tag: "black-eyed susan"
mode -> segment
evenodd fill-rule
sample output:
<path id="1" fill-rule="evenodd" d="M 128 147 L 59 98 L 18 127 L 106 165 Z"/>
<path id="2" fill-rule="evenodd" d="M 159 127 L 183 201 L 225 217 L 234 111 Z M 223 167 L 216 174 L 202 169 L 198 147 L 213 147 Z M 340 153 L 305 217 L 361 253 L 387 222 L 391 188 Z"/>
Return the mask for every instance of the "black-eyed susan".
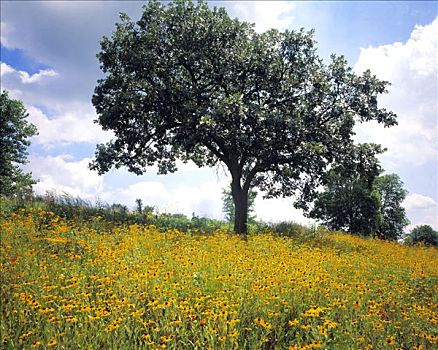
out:
<path id="1" fill-rule="evenodd" d="M 296 319 L 292 319 L 294 320 L 289 320 L 288 323 L 289 326 L 293 327 L 299 324 L 299 321 Z"/>
<path id="2" fill-rule="evenodd" d="M 56 339 L 55 338 L 51 338 L 46 345 L 48 347 L 53 347 L 57 345 L 58 343 Z"/>
<path id="3" fill-rule="evenodd" d="M 394 345 L 395 343 L 395 337 L 391 335 L 389 336 L 387 336 L 386 339 L 386 343 L 389 345 Z"/>

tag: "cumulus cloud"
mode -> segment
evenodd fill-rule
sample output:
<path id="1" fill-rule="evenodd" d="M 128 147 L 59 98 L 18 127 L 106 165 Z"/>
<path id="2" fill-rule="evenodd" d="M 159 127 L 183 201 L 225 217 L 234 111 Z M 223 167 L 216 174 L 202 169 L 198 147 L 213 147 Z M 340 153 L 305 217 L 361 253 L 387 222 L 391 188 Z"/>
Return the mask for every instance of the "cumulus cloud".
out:
<path id="1" fill-rule="evenodd" d="M 15 72 L 15 69 L 3 62 L 1 62 L 0 65 L 0 76 L 3 77 L 5 75 L 10 74 Z"/>
<path id="2" fill-rule="evenodd" d="M 30 156 L 29 163 L 26 168 L 31 171 L 34 178 L 40 180 L 33 189 L 39 194 L 43 194 L 47 191 L 51 191 L 55 190 L 58 193 L 67 193 L 74 196 L 78 196 L 84 199 L 93 199 L 102 191 L 103 185 L 103 178 L 96 173 L 88 169 L 88 165 L 91 160 L 90 158 L 84 158 L 78 161 L 73 161 L 69 155 L 60 155 L 56 156 Z"/>
<path id="3" fill-rule="evenodd" d="M 42 83 L 47 77 L 55 77 L 59 74 L 52 69 L 48 69 L 40 70 L 38 73 L 32 74 L 27 73 L 29 72 L 16 70 L 14 68 L 3 62 L 1 62 L 1 76 L 2 78 L 7 75 L 12 76 L 12 79 L 19 79 L 22 84 Z"/>
<path id="4" fill-rule="evenodd" d="M 109 140 L 112 134 L 104 131 L 96 124 L 92 121 L 97 117 L 90 108 L 84 107 L 81 109 L 64 111 L 49 118 L 39 109 L 33 106 L 27 106 L 27 110 L 29 114 L 29 121 L 38 127 L 39 134 L 33 138 L 33 142 L 43 145 L 50 146 L 84 142 L 105 142 Z"/>
<path id="5" fill-rule="evenodd" d="M 182 185 L 171 188 L 164 186 L 164 184 L 158 181 L 140 181 L 124 188 L 118 188 L 113 191 L 105 191 L 100 194 L 101 198 L 108 202 L 120 202 L 131 207 L 135 203 L 135 199 L 140 198 L 147 205 L 154 205 L 159 212 L 181 213 L 190 217 L 194 212 L 197 215 L 221 219 L 222 218 L 221 193 L 222 186 L 219 182 L 213 181 L 204 182 L 194 186 Z"/>
<path id="6" fill-rule="evenodd" d="M 431 226 L 438 231 L 438 203 L 432 198 L 421 194 L 413 193 L 408 195 L 403 203 L 403 207 L 404 206 L 411 221 L 411 225 L 409 225 L 407 229 L 410 230 L 414 227 L 418 225 L 424 225 L 426 224 Z"/>
<path id="7" fill-rule="evenodd" d="M 37 73 L 31 75 L 28 73 L 24 71 L 19 71 L 20 76 L 21 80 L 24 84 L 36 83 L 41 81 L 46 77 L 54 77 L 58 76 L 58 73 L 51 69 L 44 69 L 46 70 L 41 70 Z"/>
<path id="8" fill-rule="evenodd" d="M 102 199 L 110 203 L 115 202 L 124 204 L 128 206 L 133 206 L 137 197 L 141 199 L 145 205 L 154 205 L 161 209 L 162 209 L 171 198 L 170 194 L 164 185 L 158 181 L 140 181 L 125 188 L 121 187 L 111 191 L 107 190 L 100 194 Z"/>
<path id="9" fill-rule="evenodd" d="M 255 23 L 255 29 L 260 33 L 272 28 L 283 30 L 289 27 L 295 18 L 290 14 L 295 7 L 294 3 L 286 1 L 264 1 L 242 2 L 236 1 L 238 2 L 233 2 L 230 8 L 231 12 L 242 20 L 253 23 Z"/>
<path id="10" fill-rule="evenodd" d="M 436 201 L 433 198 L 416 193 L 414 193 L 407 196 L 403 204 L 406 209 L 417 209 L 428 208 L 433 207 L 437 205 Z"/>
<path id="11" fill-rule="evenodd" d="M 263 198 L 260 194 L 255 200 L 255 212 L 258 219 L 267 222 L 292 221 L 300 224 L 307 225 L 311 225 L 314 221 L 309 219 L 304 216 L 302 210 L 297 209 L 293 207 L 293 199 L 289 198 L 261 199 Z"/>
<path id="12" fill-rule="evenodd" d="M 438 128 L 437 124 L 438 106 L 438 18 L 428 25 L 415 27 L 407 43 L 396 43 L 374 47 L 363 48 L 354 69 L 359 72 L 369 69 L 381 79 L 390 81 L 389 93 L 380 99 L 381 105 L 395 112 L 398 116 L 399 125 L 389 129 L 378 127 L 373 123 L 361 125 L 358 129 L 358 138 L 364 141 L 381 143 L 389 150 L 381 159 L 392 167 L 407 165 L 416 166 L 424 164 L 431 161 L 435 163 L 438 156 Z"/>
<path id="13" fill-rule="evenodd" d="M 74 2 L 42 2 L 2 2 L 1 18 L 3 25 L 1 35 L 3 45 L 11 49 L 15 48 L 20 49 L 35 62 L 54 69 L 61 77 L 38 91 L 38 97 L 34 91 L 24 90 L 25 103 L 42 105 L 34 102 L 38 99 L 48 106 L 56 104 L 68 104 L 72 101 L 90 103 L 92 94 L 97 81 L 102 75 L 96 55 L 100 48 L 99 41 L 105 35 L 110 35 L 115 28 L 119 12 L 124 11 L 131 15 L 136 19 L 141 15 L 142 2 L 94 2 L 90 1 Z M 94 15 L 99 12 L 99 16 Z M 8 89 L 17 87 L 13 86 Z"/>
<path id="14" fill-rule="evenodd" d="M 208 216 L 218 218 L 222 218 L 222 203 L 221 199 L 222 195 L 222 187 L 220 183 L 214 181 L 211 181 L 200 184 L 199 186 L 186 186 L 184 185 L 177 187 L 173 194 L 173 200 L 169 205 L 179 211 L 180 211 L 187 215 L 194 213 L 201 216 Z"/>
<path id="15" fill-rule="evenodd" d="M 0 41 L 2 45 L 9 48 L 13 48 L 13 45 L 9 38 L 13 29 L 11 25 L 2 20 L 0 23 Z"/>
<path id="16" fill-rule="evenodd" d="M 184 185 L 184 175 L 193 170 L 190 165 L 185 165 L 179 181 L 180 185 L 169 187 L 158 181 L 138 181 L 130 185 L 124 186 L 120 184 L 114 188 L 105 183 L 105 178 L 109 175 L 99 176 L 97 172 L 89 170 L 90 157 L 78 160 L 74 160 L 71 155 L 63 154 L 55 156 L 30 156 L 28 164 L 24 167 L 26 172 L 31 170 L 33 178 L 40 180 L 34 187 L 36 194 L 44 194 L 48 191 L 53 191 L 58 194 L 64 193 L 94 202 L 99 199 L 109 203 L 120 203 L 132 208 L 137 198 L 141 198 L 144 204 L 155 206 L 159 212 L 181 213 L 190 217 L 193 213 L 202 216 L 222 219 L 222 189 L 224 185 L 221 179 L 201 182 L 194 185 Z"/>
<path id="17" fill-rule="evenodd" d="M 99 199 L 109 203 L 121 203 L 133 208 L 136 199 L 141 198 L 144 204 L 155 206 L 159 212 L 181 213 L 189 217 L 193 214 L 219 219 L 223 219 L 222 206 L 222 190 L 229 185 L 228 179 L 224 176 L 190 185 L 186 184 L 187 176 L 195 171 L 194 165 L 190 163 L 183 165 L 179 174 L 172 175 L 178 177 L 174 186 L 169 186 L 158 180 L 145 181 L 141 180 L 127 186 L 119 185 L 113 188 L 107 184 L 105 178 L 110 175 L 99 176 L 96 172 L 87 169 L 91 158 L 84 158 L 80 160 L 75 160 L 69 155 L 62 154 L 57 156 L 31 156 L 25 170 L 32 171 L 34 178 L 39 179 L 38 183 L 34 188 L 37 194 L 43 194 L 49 191 L 54 191 L 59 194 L 65 193 L 92 201 Z M 270 222 L 289 220 L 308 225 L 311 221 L 305 218 L 299 210 L 293 208 L 293 201 L 289 199 L 273 199 L 265 200 L 259 195 L 255 201 L 255 213 L 258 219 Z"/>

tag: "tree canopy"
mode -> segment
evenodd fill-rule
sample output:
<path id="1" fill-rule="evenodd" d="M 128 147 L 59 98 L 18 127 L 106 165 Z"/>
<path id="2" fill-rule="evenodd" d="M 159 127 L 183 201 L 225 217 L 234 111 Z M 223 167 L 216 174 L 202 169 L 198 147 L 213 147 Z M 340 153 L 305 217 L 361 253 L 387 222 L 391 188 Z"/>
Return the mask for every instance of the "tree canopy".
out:
<path id="1" fill-rule="evenodd" d="M 9 98 L 8 92 L 4 90 L 0 96 L 0 196 L 7 196 L 16 195 L 21 196 L 30 194 L 32 190 L 32 185 L 36 183 L 32 178 L 30 173 L 24 173 L 18 165 L 27 163 L 27 148 L 30 144 L 29 138 L 37 133 L 36 127 L 27 121 L 28 115 L 24 106 L 20 100 L 16 100 Z"/>
<path id="2" fill-rule="evenodd" d="M 432 245 L 438 247 L 438 232 L 433 229 L 430 225 L 418 225 L 411 231 L 407 238 L 407 242 L 410 243 L 420 243 Z"/>
<path id="3" fill-rule="evenodd" d="M 342 230 L 353 233 L 363 235 L 370 235 L 378 231 L 382 218 L 380 211 L 380 196 L 374 191 L 373 184 L 376 178 L 382 170 L 376 156 L 384 151 L 378 145 L 366 144 L 361 144 L 355 147 L 354 156 L 350 158 L 348 162 L 334 165 L 327 174 L 327 180 L 323 191 L 318 194 L 313 207 L 309 214 L 310 217 L 321 220 L 330 230 Z"/>
<path id="4" fill-rule="evenodd" d="M 360 235 L 375 235 L 384 239 L 399 239 L 403 234 L 404 227 L 410 224 L 402 205 L 407 193 L 399 176 L 395 174 L 380 175 L 383 171 L 376 156 L 384 151 L 380 146 L 373 144 L 362 144 L 355 146 L 355 155 L 347 162 L 333 166 L 328 173 L 324 189 L 318 193 L 312 209 L 308 212 L 310 217 L 321 220 L 331 230 L 341 230 Z"/>
<path id="5" fill-rule="evenodd" d="M 381 221 L 377 231 L 382 238 L 389 239 L 397 239 L 402 236 L 404 228 L 410 223 L 406 216 L 406 212 L 402 204 L 407 195 L 408 191 L 403 188 L 403 183 L 398 175 L 394 174 L 386 174 L 376 178 L 373 184 L 374 190 L 379 194 L 380 200 L 380 209 Z"/>
<path id="6" fill-rule="evenodd" d="M 98 56 L 105 77 L 98 82 L 92 100 L 98 115 L 97 122 L 106 130 L 112 130 L 116 137 L 108 143 L 98 145 L 91 168 L 103 173 L 114 167 L 125 166 L 131 172 L 142 174 L 151 165 L 158 164 L 159 173 L 176 172 L 176 160 L 192 161 L 200 167 L 223 163 L 229 171 L 232 181 L 232 194 L 235 205 L 235 232 L 246 233 L 248 192 L 251 187 L 258 187 L 266 197 L 297 195 L 296 206 L 306 209 L 316 194 L 317 187 L 323 183 L 328 169 L 333 162 L 342 162 L 354 153 L 353 132 L 354 123 L 375 120 L 386 126 L 396 125 L 396 115 L 378 106 L 376 97 L 386 91 L 387 82 L 381 81 L 368 71 L 360 75 L 354 73 L 343 56 L 332 55 L 329 63 L 325 64 L 317 54 L 313 31 L 279 31 L 273 29 L 259 35 L 251 24 L 230 18 L 222 7 L 210 9 L 205 2 L 176 1 L 165 4 L 152 0 L 144 8 L 140 20 L 135 22 L 123 14 L 112 36 L 103 38 Z"/>

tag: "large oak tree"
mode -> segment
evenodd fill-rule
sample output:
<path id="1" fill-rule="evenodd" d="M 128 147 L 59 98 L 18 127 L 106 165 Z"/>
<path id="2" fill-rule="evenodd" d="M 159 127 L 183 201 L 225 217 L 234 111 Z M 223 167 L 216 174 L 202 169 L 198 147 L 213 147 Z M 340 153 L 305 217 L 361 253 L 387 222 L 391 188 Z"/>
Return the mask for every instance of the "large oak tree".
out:
<path id="1" fill-rule="evenodd" d="M 232 181 L 232 194 L 235 205 L 235 232 L 246 233 L 248 194 L 250 187 L 258 187 L 268 197 L 297 195 L 296 205 L 305 209 L 315 195 L 317 187 L 324 182 L 325 175 L 331 164 L 349 157 L 353 148 L 352 136 L 354 123 L 375 120 L 387 126 L 396 124 L 395 114 L 377 106 L 377 96 L 385 91 L 386 82 L 380 81 L 368 71 L 361 75 L 354 74 L 344 58 L 333 55 L 329 64 L 325 64 L 317 54 L 312 31 L 284 31 L 270 30 L 264 33 L 256 33 L 251 24 L 231 19 L 223 8 L 210 9 L 204 2 L 177 1 L 164 4 L 152 0 L 145 6 L 140 21 L 134 22 L 123 14 L 112 36 L 103 38 L 98 56 L 105 77 L 98 82 L 93 99 L 98 116 L 98 123 L 106 130 L 112 130 L 116 136 L 110 143 L 98 145 L 92 167 L 103 173 L 114 167 L 126 166 L 131 173 L 142 174 L 150 165 L 157 164 L 161 173 L 174 172 L 176 159 L 193 161 L 200 167 L 223 163 L 229 171 Z"/>

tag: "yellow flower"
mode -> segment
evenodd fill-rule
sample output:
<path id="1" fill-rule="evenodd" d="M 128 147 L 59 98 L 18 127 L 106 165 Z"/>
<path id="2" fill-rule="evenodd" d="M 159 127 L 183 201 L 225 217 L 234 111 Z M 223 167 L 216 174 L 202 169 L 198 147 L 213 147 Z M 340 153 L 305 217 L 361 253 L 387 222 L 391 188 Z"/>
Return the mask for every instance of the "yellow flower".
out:
<path id="1" fill-rule="evenodd" d="M 294 326 L 295 326 L 299 323 L 297 319 L 293 319 L 295 320 L 291 320 L 288 322 L 289 326 L 293 327 Z"/>
<path id="2" fill-rule="evenodd" d="M 324 310 L 322 308 L 318 307 L 313 307 L 303 313 L 302 315 L 305 317 L 319 317 L 320 315 Z"/>
<path id="3" fill-rule="evenodd" d="M 326 320 L 323 325 L 325 325 L 323 326 L 329 329 L 331 328 L 335 328 L 337 327 L 337 323 L 334 322 L 330 320 Z"/>
<path id="4" fill-rule="evenodd" d="M 393 345 L 395 343 L 394 339 L 395 340 L 394 336 L 388 336 L 386 339 L 387 344 L 389 345 Z"/>
<path id="5" fill-rule="evenodd" d="M 262 318 L 259 317 L 255 319 L 254 320 L 255 323 L 263 328 L 267 329 L 271 329 L 272 327 L 272 325 L 268 322 L 266 321 Z"/>
<path id="6" fill-rule="evenodd" d="M 57 342 L 55 338 L 51 338 L 47 344 L 47 347 L 52 347 L 58 344 L 57 343 Z"/>
<path id="7" fill-rule="evenodd" d="M 166 336 L 161 336 L 160 339 L 162 342 L 167 343 L 172 341 L 172 336 L 170 336 L 164 335 Z"/>
<path id="8" fill-rule="evenodd" d="M 41 342 L 40 341 L 36 341 L 31 344 L 31 348 L 36 348 L 41 346 Z"/>
<path id="9" fill-rule="evenodd" d="M 309 344 L 308 344 L 307 348 L 310 349 L 314 349 L 321 348 L 321 344 L 317 341 L 315 341 L 313 342 Z"/>
<path id="10" fill-rule="evenodd" d="M 236 330 L 231 331 L 228 335 L 229 337 L 233 338 L 238 336 L 238 331 Z"/>

